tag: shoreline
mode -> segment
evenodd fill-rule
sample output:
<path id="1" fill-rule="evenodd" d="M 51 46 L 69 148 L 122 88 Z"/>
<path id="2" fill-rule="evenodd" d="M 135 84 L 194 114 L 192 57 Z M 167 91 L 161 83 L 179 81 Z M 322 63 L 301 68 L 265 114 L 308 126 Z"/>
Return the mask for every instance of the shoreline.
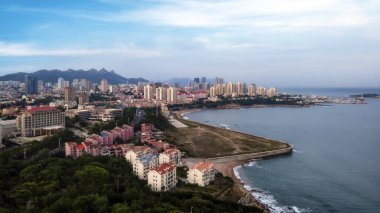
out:
<path id="1" fill-rule="evenodd" d="M 239 175 L 235 173 L 238 168 L 243 167 L 248 163 L 256 160 L 260 158 L 271 157 L 287 154 L 291 154 L 293 150 L 293 145 L 280 141 L 276 140 L 276 141 L 287 145 L 286 148 L 254 153 L 240 154 L 230 155 L 218 157 L 203 159 L 214 163 L 215 169 L 222 173 L 225 176 L 232 178 L 237 187 L 242 191 L 245 196 L 241 198 L 238 202 L 244 205 L 254 205 L 262 209 L 264 213 L 271 213 L 271 207 L 266 204 L 261 202 L 253 195 L 251 191 L 245 188 L 245 183 L 240 179 Z M 204 108 L 200 109 L 186 109 L 173 112 L 177 116 L 182 119 L 189 120 L 185 115 L 190 113 L 204 110 L 209 108 Z M 266 138 L 264 137 L 258 136 L 247 133 L 234 130 L 226 129 L 227 131 L 231 131 L 255 137 Z M 244 107 L 246 108 L 273 107 L 262 105 L 260 107 L 256 106 Z M 224 109 L 237 109 L 235 108 L 221 108 Z M 210 125 L 202 123 L 200 124 L 206 125 Z M 221 109 L 219 108 L 215 108 L 216 110 Z M 237 108 L 240 109 L 241 107 Z"/>
<path id="2" fill-rule="evenodd" d="M 297 105 L 277 104 L 274 105 L 264 104 L 244 105 L 234 104 L 228 104 L 224 105 L 216 107 L 209 107 L 193 108 L 189 108 L 183 107 L 185 108 L 176 111 L 172 111 L 172 113 L 177 114 L 175 115 L 179 116 L 184 119 L 184 115 L 194 112 L 206 110 L 214 110 L 233 109 L 240 109 L 257 108 L 276 107 L 282 107 L 301 108 L 309 108 L 309 107 L 317 105 L 318 104 L 312 105 Z"/>

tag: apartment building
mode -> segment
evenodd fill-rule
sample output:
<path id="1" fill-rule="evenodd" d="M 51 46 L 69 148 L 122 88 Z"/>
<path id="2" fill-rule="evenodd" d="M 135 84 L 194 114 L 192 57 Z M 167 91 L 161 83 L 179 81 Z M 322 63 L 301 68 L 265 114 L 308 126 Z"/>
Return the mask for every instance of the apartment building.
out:
<path id="1" fill-rule="evenodd" d="M 175 187 L 177 182 L 176 173 L 176 168 L 174 164 L 172 163 L 162 163 L 164 164 L 160 164 L 158 167 L 151 169 L 148 173 L 148 184 L 153 191 L 167 191 Z"/>
<path id="2" fill-rule="evenodd" d="M 159 162 L 160 164 L 167 163 L 172 163 L 176 166 L 182 166 L 181 152 L 178 149 L 172 148 L 168 149 L 167 149 L 163 152 L 159 154 Z"/>
<path id="3" fill-rule="evenodd" d="M 159 164 L 159 162 L 157 156 L 153 154 L 147 154 L 137 157 L 133 164 L 133 171 L 139 178 L 140 179 L 145 180 L 147 179 L 147 175 L 150 169 L 151 169 L 158 166 Z"/>
<path id="4" fill-rule="evenodd" d="M 208 185 L 211 181 L 215 179 L 215 171 L 214 166 L 212 163 L 206 162 L 199 162 L 190 167 L 190 168 L 187 175 L 187 180 L 190 182 L 188 183 L 197 184 L 200 186 L 204 186 Z"/>

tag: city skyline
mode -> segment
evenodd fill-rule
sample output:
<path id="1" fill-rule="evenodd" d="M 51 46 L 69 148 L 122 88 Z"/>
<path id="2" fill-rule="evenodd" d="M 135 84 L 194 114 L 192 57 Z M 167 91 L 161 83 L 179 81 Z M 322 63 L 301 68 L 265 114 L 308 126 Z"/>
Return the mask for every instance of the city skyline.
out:
<path id="1" fill-rule="evenodd" d="M 125 77 L 142 77 L 152 81 L 164 81 L 174 77 L 183 77 L 222 76 L 230 81 L 243 81 L 282 87 L 379 87 L 380 77 L 379 46 L 380 28 L 380 1 L 295 1 L 284 1 L 273 0 L 265 3 L 256 1 L 154 1 L 128 2 L 113 0 L 79 2 L 71 1 L 60 3 L 17 1 L 4 1 L 0 9 L 0 22 L 3 27 L 0 31 L 0 75 L 21 71 L 30 72 L 42 69 L 76 69 L 105 68 L 114 70 Z"/>

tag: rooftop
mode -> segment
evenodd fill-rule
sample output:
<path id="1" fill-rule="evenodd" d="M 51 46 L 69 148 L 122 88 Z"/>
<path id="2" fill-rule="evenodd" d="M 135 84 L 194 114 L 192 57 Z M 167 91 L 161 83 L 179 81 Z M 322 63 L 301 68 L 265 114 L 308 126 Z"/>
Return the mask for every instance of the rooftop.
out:
<path id="1" fill-rule="evenodd" d="M 158 173 L 162 175 L 168 173 L 166 172 L 172 171 L 176 168 L 174 164 L 171 162 L 169 163 L 164 163 L 155 168 L 152 169 L 152 170 L 157 172 Z"/>
<path id="2" fill-rule="evenodd" d="M 190 169 L 196 169 L 202 172 L 213 168 L 214 166 L 214 164 L 207 162 L 201 162 L 197 163 L 191 166 Z"/>
<path id="3" fill-rule="evenodd" d="M 42 112 L 49 111 L 54 111 L 57 109 L 53 107 L 39 107 L 37 108 L 32 108 L 28 110 L 30 113 Z"/>

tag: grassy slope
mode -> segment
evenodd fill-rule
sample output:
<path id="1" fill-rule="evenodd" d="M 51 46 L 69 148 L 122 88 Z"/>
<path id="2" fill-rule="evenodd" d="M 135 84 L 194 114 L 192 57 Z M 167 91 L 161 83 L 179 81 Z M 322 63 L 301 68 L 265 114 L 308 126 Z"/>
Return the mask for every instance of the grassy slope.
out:
<path id="1" fill-rule="evenodd" d="M 198 123 L 193 121 L 178 119 L 190 127 L 186 128 L 172 129 L 167 133 L 176 139 L 178 145 L 188 151 L 190 156 L 199 157 L 218 157 L 222 156 L 243 154 L 274 150 L 288 147 L 287 144 L 264 138 L 233 131 Z"/>

